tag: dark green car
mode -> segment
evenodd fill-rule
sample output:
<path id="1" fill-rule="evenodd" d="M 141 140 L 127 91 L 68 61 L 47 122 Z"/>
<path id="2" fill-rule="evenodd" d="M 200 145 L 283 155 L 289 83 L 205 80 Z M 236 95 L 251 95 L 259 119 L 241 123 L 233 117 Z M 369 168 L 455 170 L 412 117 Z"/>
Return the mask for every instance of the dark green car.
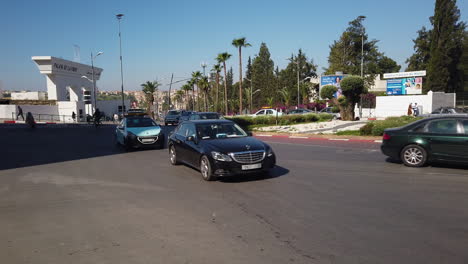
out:
<path id="1" fill-rule="evenodd" d="M 381 149 L 384 154 L 396 160 L 401 160 L 406 166 L 415 167 L 419 167 L 424 165 L 429 161 L 435 160 L 468 163 L 468 117 L 439 117 L 423 119 L 399 128 L 385 129 Z"/>

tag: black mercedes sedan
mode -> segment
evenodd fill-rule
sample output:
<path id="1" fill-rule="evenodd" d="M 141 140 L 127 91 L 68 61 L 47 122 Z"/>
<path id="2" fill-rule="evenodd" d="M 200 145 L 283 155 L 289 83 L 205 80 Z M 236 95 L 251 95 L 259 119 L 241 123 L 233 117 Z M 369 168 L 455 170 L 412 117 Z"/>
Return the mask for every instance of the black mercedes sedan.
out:
<path id="1" fill-rule="evenodd" d="M 176 165 L 180 163 L 186 164 L 200 171 L 204 180 L 210 181 L 220 177 L 251 173 L 263 173 L 267 172 L 275 166 L 276 162 L 275 154 L 269 145 L 251 136 L 236 124 L 228 120 L 193 120 L 182 122 L 169 137 L 168 144 L 170 161 L 172 165 Z"/>

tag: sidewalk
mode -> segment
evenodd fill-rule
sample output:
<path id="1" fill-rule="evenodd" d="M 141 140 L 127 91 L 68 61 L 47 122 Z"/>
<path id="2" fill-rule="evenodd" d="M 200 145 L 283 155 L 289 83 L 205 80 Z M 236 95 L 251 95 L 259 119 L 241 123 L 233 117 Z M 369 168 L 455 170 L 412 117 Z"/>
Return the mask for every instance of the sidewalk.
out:
<path id="1" fill-rule="evenodd" d="M 259 132 L 276 132 L 293 133 L 326 134 L 330 134 L 345 130 L 358 130 L 368 122 L 368 120 L 354 121 L 333 120 L 326 122 L 316 122 L 303 124 L 289 125 L 277 126 L 261 127 L 256 130 Z"/>

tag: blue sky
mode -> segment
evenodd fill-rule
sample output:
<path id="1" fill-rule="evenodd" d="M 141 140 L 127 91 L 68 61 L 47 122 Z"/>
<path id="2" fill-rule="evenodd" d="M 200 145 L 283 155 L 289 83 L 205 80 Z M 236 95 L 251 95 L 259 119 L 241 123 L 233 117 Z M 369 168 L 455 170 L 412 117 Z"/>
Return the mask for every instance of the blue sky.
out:
<path id="1" fill-rule="evenodd" d="M 370 38 L 380 40 L 378 45 L 381 51 L 401 64 L 412 54 L 416 32 L 423 26 L 429 26 L 429 18 L 433 13 L 435 0 L 401 0 L 387 1 L 357 0 L 353 1 L 345 0 L 326 1 L 308 0 L 271 1 L 265 0 L 212 1 L 168 0 L 128 1 L 122 0 L 94 1 L 17 0 L 13 1 L 2 1 L 0 21 L 0 80 L 3 84 L 3 89 L 20 90 L 46 90 L 45 77 L 41 76 L 30 56 L 48 55 L 73 60 L 74 44 L 80 47 L 81 63 L 90 63 L 90 52 L 104 51 L 103 55 L 96 59 L 95 65 L 104 69 L 101 80 L 97 83 L 101 90 L 120 90 L 120 72 L 118 48 L 118 25 L 114 14 L 123 13 L 122 28 L 125 90 L 137 90 L 144 81 L 157 79 L 164 84 L 168 83 L 172 71 L 179 81 L 195 70 L 201 70 L 200 63 L 206 60 L 211 68 L 217 53 L 227 51 L 233 55 L 227 66 L 233 66 L 236 75 L 238 66 L 237 51 L 231 45 L 232 39 L 245 36 L 252 46 L 243 51 L 244 61 L 257 53 L 261 42 L 266 42 L 276 66 L 286 67 L 288 57 L 300 48 L 321 68 L 326 67 L 330 44 L 339 37 L 350 21 L 360 15 L 368 16 L 364 23 Z M 458 0 L 462 19 L 467 20 L 468 0 Z"/>

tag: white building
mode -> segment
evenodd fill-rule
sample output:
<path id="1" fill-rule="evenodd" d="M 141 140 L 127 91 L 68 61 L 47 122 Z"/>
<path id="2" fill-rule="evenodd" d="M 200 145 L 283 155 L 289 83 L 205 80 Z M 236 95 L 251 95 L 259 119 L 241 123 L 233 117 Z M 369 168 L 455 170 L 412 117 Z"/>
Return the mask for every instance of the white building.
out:
<path id="1" fill-rule="evenodd" d="M 47 94 L 46 92 L 40 91 L 30 92 L 23 91 L 19 92 L 12 92 L 11 95 L 11 99 L 14 100 L 46 100 Z"/>

